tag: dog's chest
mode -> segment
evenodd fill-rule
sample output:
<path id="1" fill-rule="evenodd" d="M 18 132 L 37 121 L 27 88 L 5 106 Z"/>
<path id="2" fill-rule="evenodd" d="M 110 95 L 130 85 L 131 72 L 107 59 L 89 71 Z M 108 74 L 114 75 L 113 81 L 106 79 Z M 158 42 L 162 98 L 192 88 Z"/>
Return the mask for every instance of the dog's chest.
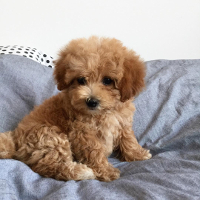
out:
<path id="1" fill-rule="evenodd" d="M 111 154 L 115 145 L 117 139 L 120 135 L 121 125 L 120 121 L 120 117 L 115 115 L 110 115 L 103 118 L 99 121 L 98 128 L 98 137 L 102 140 L 104 145 L 105 145 L 106 153 L 107 156 Z"/>

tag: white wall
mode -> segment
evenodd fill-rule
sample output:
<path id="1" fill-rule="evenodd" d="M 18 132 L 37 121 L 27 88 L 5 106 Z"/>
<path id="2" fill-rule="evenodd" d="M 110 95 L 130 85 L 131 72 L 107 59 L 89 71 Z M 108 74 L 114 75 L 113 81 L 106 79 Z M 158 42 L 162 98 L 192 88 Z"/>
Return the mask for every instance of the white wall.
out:
<path id="1" fill-rule="evenodd" d="M 79 37 L 87 37 L 91 35 L 107 36 L 118 38 L 127 46 L 134 49 L 137 52 L 146 60 L 161 59 L 187 59 L 200 58 L 200 0 L 0 0 L 0 45 L 13 45 L 15 44 L 29 46 L 37 48 L 55 57 L 58 50 L 70 40 Z"/>

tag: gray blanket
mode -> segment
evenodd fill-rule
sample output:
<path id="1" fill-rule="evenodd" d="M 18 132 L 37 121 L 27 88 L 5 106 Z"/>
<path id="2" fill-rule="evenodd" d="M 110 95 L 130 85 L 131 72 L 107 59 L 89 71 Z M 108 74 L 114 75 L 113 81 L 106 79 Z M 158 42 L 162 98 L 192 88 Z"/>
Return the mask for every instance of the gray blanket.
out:
<path id="1" fill-rule="evenodd" d="M 113 165 L 121 170 L 121 175 L 120 179 L 107 183 L 95 180 L 77 181 L 70 181 L 66 182 L 42 177 L 31 170 L 28 166 L 21 162 L 14 160 L 0 160 L 0 199 L 7 200 L 34 200 L 38 199 L 45 200 L 96 200 L 113 200 L 152 199 L 156 200 L 169 199 L 191 200 L 200 199 L 200 60 L 178 60 L 174 61 L 162 60 L 146 62 L 147 69 L 146 84 L 146 88 L 135 100 L 136 110 L 133 128 L 140 144 L 145 147 L 150 149 L 153 155 L 152 159 L 145 161 L 129 162 L 121 162 L 112 156 L 108 159 Z M 52 69 L 41 65 L 29 59 L 18 56 L 8 55 L 0 56 L 0 132 L 14 129 L 23 116 L 29 113 L 32 108 L 58 92 L 52 78 Z"/>

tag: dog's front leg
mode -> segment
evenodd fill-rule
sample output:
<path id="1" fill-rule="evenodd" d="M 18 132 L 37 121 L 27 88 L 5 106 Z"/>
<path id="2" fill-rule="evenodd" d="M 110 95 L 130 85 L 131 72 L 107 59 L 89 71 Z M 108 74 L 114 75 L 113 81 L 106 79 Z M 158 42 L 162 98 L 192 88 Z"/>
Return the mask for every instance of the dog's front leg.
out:
<path id="1" fill-rule="evenodd" d="M 120 177 L 120 173 L 119 169 L 115 168 L 109 163 L 107 158 L 106 155 L 105 150 L 103 146 L 99 140 L 94 135 L 90 134 L 84 134 L 77 138 L 72 141 L 71 140 L 74 155 L 77 160 L 82 163 L 93 169 L 94 173 L 98 180 L 105 181 L 111 181 L 119 178 Z"/>
<path id="2" fill-rule="evenodd" d="M 145 149 L 140 146 L 139 143 L 138 143 L 133 131 L 131 130 L 125 130 L 127 131 L 123 131 L 122 134 L 119 146 L 121 153 L 121 157 L 120 157 L 122 161 L 126 161 L 131 162 L 129 161 L 145 160 L 149 159 L 152 157 L 148 150 Z"/>

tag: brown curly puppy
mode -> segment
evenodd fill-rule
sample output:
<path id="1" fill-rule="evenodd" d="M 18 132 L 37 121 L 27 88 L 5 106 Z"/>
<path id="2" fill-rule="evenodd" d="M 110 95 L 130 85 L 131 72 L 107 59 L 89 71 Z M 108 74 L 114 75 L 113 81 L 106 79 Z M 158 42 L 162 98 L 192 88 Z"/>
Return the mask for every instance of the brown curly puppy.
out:
<path id="1" fill-rule="evenodd" d="M 119 151 L 121 161 L 128 161 L 143 160 L 151 158 L 149 151 L 142 148 L 138 143 L 135 137 L 132 129 L 133 115 L 135 108 L 132 102 L 134 96 L 138 94 L 144 86 L 145 67 L 143 63 L 135 53 L 123 46 L 121 42 L 115 39 L 91 37 L 88 39 L 79 39 L 71 41 L 61 52 L 56 63 L 54 75 L 57 82 L 60 93 L 47 100 L 41 105 L 37 107 L 21 121 L 15 130 L 0 134 L 0 158 L 13 158 L 21 161 L 30 166 L 32 170 L 46 177 L 51 177 L 60 180 L 73 180 L 96 179 L 104 181 L 109 181 L 117 179 L 120 175 L 120 171 L 112 166 L 108 161 L 107 157 L 115 150 Z"/>

